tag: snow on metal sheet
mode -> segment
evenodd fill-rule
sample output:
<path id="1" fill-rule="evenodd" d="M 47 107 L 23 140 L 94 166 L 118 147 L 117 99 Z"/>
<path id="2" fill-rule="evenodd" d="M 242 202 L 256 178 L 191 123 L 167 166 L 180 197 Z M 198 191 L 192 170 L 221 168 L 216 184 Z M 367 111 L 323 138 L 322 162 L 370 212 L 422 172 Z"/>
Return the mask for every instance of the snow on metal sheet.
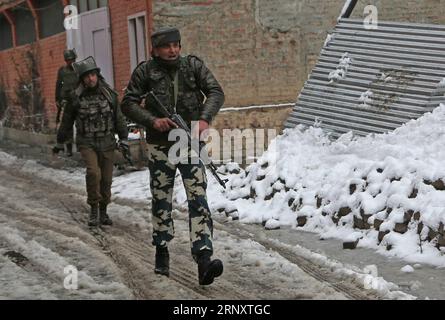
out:
<path id="1" fill-rule="evenodd" d="M 301 124 L 312 126 L 316 123 L 326 130 L 332 132 L 334 137 L 350 131 L 360 135 L 391 131 L 412 119 L 416 119 L 445 101 L 445 26 L 438 25 L 386 22 L 380 22 L 377 29 L 366 29 L 363 24 L 363 20 L 351 19 L 340 19 L 338 25 L 328 37 L 320 55 L 319 60 L 299 96 L 293 111 L 285 123 L 286 129 Z"/>

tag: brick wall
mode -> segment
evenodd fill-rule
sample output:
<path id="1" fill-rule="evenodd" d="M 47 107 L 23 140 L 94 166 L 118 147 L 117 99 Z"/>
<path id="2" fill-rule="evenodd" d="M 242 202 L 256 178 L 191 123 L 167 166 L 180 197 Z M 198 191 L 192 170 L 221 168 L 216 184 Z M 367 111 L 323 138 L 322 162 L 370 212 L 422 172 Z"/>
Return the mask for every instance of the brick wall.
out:
<path id="1" fill-rule="evenodd" d="M 377 7 L 379 15 L 379 20 L 422 23 L 445 24 L 445 0 L 393 0 L 389 1 L 369 0 L 359 0 L 359 1 L 352 15 L 353 18 L 359 18 L 363 17 L 363 12 L 366 5 L 374 5 Z"/>
<path id="2" fill-rule="evenodd" d="M 42 76 L 42 91 L 46 100 L 47 112 L 50 123 L 50 128 L 55 127 L 55 121 L 57 110 L 55 103 L 55 85 L 57 78 L 57 72 L 60 67 L 65 64 L 63 56 L 63 52 L 66 47 L 66 37 L 64 33 L 61 33 L 42 40 L 38 42 L 39 62 L 40 73 Z"/>
<path id="3" fill-rule="evenodd" d="M 214 1 L 168 1 L 154 0 L 153 9 L 154 26 L 173 25 L 180 27 L 183 35 L 183 52 L 193 53 L 203 58 L 223 85 L 227 96 L 226 106 L 244 106 L 254 104 L 280 103 L 294 101 L 318 55 L 327 33 L 334 25 L 343 4 L 343 0 L 304 0 L 300 1 L 290 0 L 236 0 Z"/>
<path id="4" fill-rule="evenodd" d="M 115 89 L 122 95 L 124 89 L 127 85 L 131 75 L 130 49 L 129 46 L 128 21 L 128 17 L 147 10 L 147 1 L 143 0 L 110 0 L 109 2 L 111 25 L 113 59 L 115 80 Z"/>
<path id="5" fill-rule="evenodd" d="M 334 25 L 345 0 L 153 0 L 153 22 L 155 27 L 163 25 L 174 25 L 180 27 L 183 35 L 183 52 L 195 54 L 203 58 L 223 85 L 227 97 L 225 107 L 241 107 L 251 105 L 285 103 L 294 102 L 317 59 L 327 33 Z M 113 53 L 115 80 L 115 87 L 121 93 L 130 78 L 130 64 L 128 30 L 128 16 L 148 10 L 149 0 L 110 0 L 110 11 L 112 27 Z M 394 0 L 390 1 L 360 0 L 352 17 L 362 17 L 364 5 L 374 4 L 378 7 L 381 20 L 391 20 L 445 24 L 445 0 Z M 63 63 L 62 52 L 66 44 L 65 33 L 41 40 L 36 45 L 40 59 L 40 70 L 42 74 L 42 89 L 44 93 L 49 114 L 55 114 L 54 95 L 55 78 L 57 70 Z M 28 50 L 30 46 L 24 46 L 0 52 L 0 75 L 11 91 L 15 83 L 15 71 L 10 59 L 13 55 L 20 61 L 19 55 Z M 241 128 L 252 125 L 260 116 L 269 117 L 269 115 L 240 112 L 221 114 L 214 124 L 219 129 L 222 125 Z M 272 121 L 260 125 L 274 127 L 276 121 Z M 282 119 L 286 111 L 277 109 Z"/>
<path id="6" fill-rule="evenodd" d="M 28 74 L 29 70 L 23 70 L 28 66 L 23 62 L 27 61 L 26 54 L 31 51 L 34 52 L 37 59 L 37 65 L 41 77 L 33 80 L 40 83 L 40 84 L 45 101 L 46 111 L 50 127 L 55 127 L 55 120 L 56 108 L 54 99 L 55 89 L 55 85 L 58 68 L 64 64 L 63 54 L 66 44 L 65 34 L 61 33 L 41 40 L 35 43 L 18 47 L 0 52 L 0 62 L 1 70 L 0 77 L 7 87 L 7 92 L 9 101 L 12 105 L 12 111 L 14 114 L 21 115 L 21 109 L 13 105 L 13 101 L 16 101 L 15 91 L 17 87 L 18 73 Z"/>

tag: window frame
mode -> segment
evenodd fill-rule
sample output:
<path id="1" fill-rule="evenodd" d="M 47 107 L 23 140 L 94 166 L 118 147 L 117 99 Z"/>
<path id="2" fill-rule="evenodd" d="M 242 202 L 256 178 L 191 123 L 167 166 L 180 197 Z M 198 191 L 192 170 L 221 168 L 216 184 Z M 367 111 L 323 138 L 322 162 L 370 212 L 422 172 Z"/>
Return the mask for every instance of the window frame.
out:
<path id="1" fill-rule="evenodd" d="M 139 63 L 148 59 L 149 53 L 147 31 L 147 15 L 145 11 L 141 11 L 141 12 L 131 15 L 127 17 L 128 34 L 129 42 L 130 66 L 131 72 L 136 68 Z M 139 54 L 140 54 L 140 46 L 138 46 L 138 39 L 140 35 L 138 32 L 138 22 L 143 17 L 143 24 L 142 28 L 143 32 L 144 50 L 144 56 L 142 60 Z M 134 31 L 132 26 L 133 20 L 136 24 L 136 28 Z"/>

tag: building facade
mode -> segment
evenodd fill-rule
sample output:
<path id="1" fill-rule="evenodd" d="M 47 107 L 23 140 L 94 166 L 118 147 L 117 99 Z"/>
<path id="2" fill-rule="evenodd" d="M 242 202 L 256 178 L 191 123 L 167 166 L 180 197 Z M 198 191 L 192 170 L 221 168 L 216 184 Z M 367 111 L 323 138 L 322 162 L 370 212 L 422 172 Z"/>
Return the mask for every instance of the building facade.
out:
<path id="1" fill-rule="evenodd" d="M 182 29 L 183 41 L 183 52 L 201 56 L 223 86 L 226 94 L 226 111 L 221 112 L 214 124 L 218 128 L 281 127 L 308 75 L 315 64 L 328 31 L 334 27 L 345 0 L 0 0 L 0 118 L 8 107 L 9 122 L 13 127 L 35 130 L 53 130 L 55 126 L 55 109 L 54 94 L 57 70 L 63 63 L 63 49 L 75 47 L 81 59 L 93 54 L 108 80 L 121 95 L 135 66 L 149 57 L 150 47 L 149 41 L 152 30 L 162 25 L 175 25 Z M 437 23 L 445 23 L 445 0 L 396 0 L 388 1 L 360 0 L 353 16 L 362 17 L 364 8 L 368 3 L 378 6 L 380 19 L 385 20 Z M 275 107 L 242 108 L 247 106 L 268 104 L 281 105 Z M 78 14 L 78 19 L 70 19 Z"/>

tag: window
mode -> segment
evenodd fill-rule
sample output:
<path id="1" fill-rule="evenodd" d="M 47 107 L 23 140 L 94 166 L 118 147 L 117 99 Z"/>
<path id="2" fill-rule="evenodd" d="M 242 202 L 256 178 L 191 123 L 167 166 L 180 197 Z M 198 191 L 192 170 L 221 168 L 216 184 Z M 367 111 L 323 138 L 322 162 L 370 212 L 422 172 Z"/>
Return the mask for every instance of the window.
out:
<path id="1" fill-rule="evenodd" d="M 36 40 L 36 36 L 35 23 L 31 10 L 26 3 L 22 3 L 12 9 L 11 12 L 14 18 L 16 29 L 17 45 L 22 45 L 31 43 Z"/>
<path id="2" fill-rule="evenodd" d="M 78 12 L 79 14 L 85 12 L 108 6 L 108 0 L 70 0 L 69 2 L 70 4 L 75 6 L 78 8 Z"/>
<path id="3" fill-rule="evenodd" d="M 4 15 L 0 13 L 0 50 L 4 50 L 12 47 L 13 45 L 12 30 L 10 25 L 8 21 Z"/>
<path id="4" fill-rule="evenodd" d="M 131 70 L 134 70 L 140 62 L 145 61 L 147 57 L 146 40 L 146 33 L 145 12 L 128 18 L 129 28 L 130 55 L 131 59 Z"/>
<path id="5" fill-rule="evenodd" d="M 34 2 L 37 12 L 39 16 L 39 26 L 40 38 L 45 38 L 61 32 L 65 31 L 63 23 L 64 18 L 63 9 L 63 5 L 61 1 L 57 0 L 42 0 Z"/>

